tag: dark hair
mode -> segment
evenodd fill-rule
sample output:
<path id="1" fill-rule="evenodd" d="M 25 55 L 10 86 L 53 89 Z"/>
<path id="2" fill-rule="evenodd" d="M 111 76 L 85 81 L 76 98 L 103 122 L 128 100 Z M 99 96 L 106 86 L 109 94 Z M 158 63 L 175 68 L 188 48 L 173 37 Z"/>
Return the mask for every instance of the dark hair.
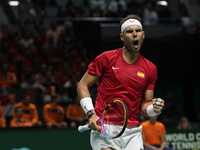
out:
<path id="1" fill-rule="evenodd" d="M 122 25 L 126 20 L 131 19 L 136 19 L 141 23 L 142 23 L 141 20 L 141 18 L 137 15 L 131 14 L 133 15 L 129 15 L 124 18 L 121 19 L 120 24 L 120 29 Z"/>
<path id="2" fill-rule="evenodd" d="M 25 93 L 21 95 L 21 100 L 26 99 L 24 98 L 28 95 L 25 91 Z"/>

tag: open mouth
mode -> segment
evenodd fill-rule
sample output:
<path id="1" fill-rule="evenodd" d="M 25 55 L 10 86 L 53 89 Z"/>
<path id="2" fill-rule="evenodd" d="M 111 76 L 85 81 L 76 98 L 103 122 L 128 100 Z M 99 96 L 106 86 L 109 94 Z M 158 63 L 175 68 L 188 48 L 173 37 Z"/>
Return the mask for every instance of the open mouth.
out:
<path id="1" fill-rule="evenodd" d="M 139 42 L 140 41 L 136 40 L 133 42 L 133 45 L 137 46 Z"/>

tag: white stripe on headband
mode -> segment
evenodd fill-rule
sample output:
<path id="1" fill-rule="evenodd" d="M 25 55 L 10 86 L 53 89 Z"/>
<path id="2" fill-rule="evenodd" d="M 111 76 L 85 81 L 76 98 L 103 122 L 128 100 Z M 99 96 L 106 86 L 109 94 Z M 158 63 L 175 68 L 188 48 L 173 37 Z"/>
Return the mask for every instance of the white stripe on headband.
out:
<path id="1" fill-rule="evenodd" d="M 130 19 L 126 20 L 122 25 L 121 28 L 121 32 L 122 34 L 126 27 L 127 27 L 131 25 L 139 25 L 142 29 L 142 26 L 140 22 L 138 20 L 134 19 Z"/>

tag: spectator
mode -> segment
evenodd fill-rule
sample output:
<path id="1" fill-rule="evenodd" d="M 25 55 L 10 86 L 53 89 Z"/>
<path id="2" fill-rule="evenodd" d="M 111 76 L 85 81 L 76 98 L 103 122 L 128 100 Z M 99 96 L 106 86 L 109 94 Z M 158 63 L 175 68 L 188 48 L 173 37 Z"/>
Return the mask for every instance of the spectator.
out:
<path id="1" fill-rule="evenodd" d="M 89 17 L 90 15 L 90 9 L 88 9 L 89 7 L 89 3 L 88 5 L 85 1 L 85 4 L 80 5 L 77 9 L 76 16 L 77 14 L 81 17 Z"/>
<path id="2" fill-rule="evenodd" d="M 43 44 L 43 49 L 47 51 L 47 52 L 51 52 L 55 51 L 57 46 L 57 42 L 55 42 L 55 36 L 51 35 L 48 36 L 48 41 L 44 46 Z"/>
<path id="3" fill-rule="evenodd" d="M 44 91 L 43 90 L 44 98 L 44 102 L 45 104 L 50 102 L 51 100 L 51 96 L 55 95 L 55 92 L 56 94 L 59 90 L 59 86 L 55 81 L 55 79 L 54 74 L 53 76 L 50 70 L 48 71 L 47 72 L 46 77 L 46 81 L 43 85 Z"/>
<path id="4" fill-rule="evenodd" d="M 14 88 L 17 84 L 17 78 L 15 73 L 10 71 L 8 64 L 4 63 L 1 67 L 0 78 L 0 88 Z"/>
<path id="5" fill-rule="evenodd" d="M 29 120 L 24 118 L 23 115 L 23 108 L 20 106 L 19 106 L 15 108 L 14 111 L 16 115 L 16 117 L 12 119 L 10 123 L 10 127 L 31 127 L 32 125 L 32 124 Z"/>
<path id="6" fill-rule="evenodd" d="M 117 17 L 123 18 L 128 15 L 128 11 L 124 9 L 123 5 L 121 4 L 120 3 L 117 7 L 116 17 Z"/>
<path id="7" fill-rule="evenodd" d="M 25 81 L 27 82 L 22 82 L 21 84 L 21 88 L 24 89 L 34 89 L 38 87 L 39 87 L 37 83 L 35 83 L 35 75 L 31 72 L 25 76 Z"/>
<path id="8" fill-rule="evenodd" d="M 85 62 L 81 62 L 80 65 L 80 67 L 77 73 L 78 77 L 78 81 L 82 78 L 85 73 L 87 69 L 88 64 Z"/>
<path id="9" fill-rule="evenodd" d="M 69 0 L 66 6 L 66 17 L 74 17 L 75 16 L 76 8 L 73 3 L 72 0 Z"/>
<path id="10" fill-rule="evenodd" d="M 67 124 L 64 120 L 64 108 L 61 106 L 59 104 L 61 100 L 60 95 L 56 94 L 53 96 L 52 97 L 52 102 L 50 104 L 46 104 L 43 108 L 43 115 L 45 124 L 47 127 L 49 129 L 53 127 L 60 128 L 67 128 Z"/>
<path id="11" fill-rule="evenodd" d="M 105 0 L 91 0 L 90 2 L 90 6 L 92 10 L 96 9 L 96 7 L 100 7 L 100 8 L 102 11 L 106 9 L 106 4 Z"/>
<path id="12" fill-rule="evenodd" d="M 49 41 L 48 37 L 46 37 L 46 30 L 44 28 L 40 28 L 42 29 L 39 29 L 38 35 L 36 30 L 35 32 L 35 41 L 37 44 L 38 48 L 41 48 L 43 46 L 48 45 Z"/>
<path id="13" fill-rule="evenodd" d="M 76 128 L 80 125 L 82 125 L 86 123 L 87 117 L 84 112 L 80 104 L 80 102 L 77 94 L 75 97 L 75 99 L 73 104 L 69 104 L 67 109 L 66 112 L 66 117 L 70 122 L 70 128 Z"/>
<path id="14" fill-rule="evenodd" d="M 106 4 L 105 0 L 91 0 L 90 4 L 91 8 L 91 12 L 92 12 L 91 16 L 94 17 L 103 17 L 104 13 L 105 15 L 106 7 L 107 7 Z"/>
<path id="15" fill-rule="evenodd" d="M 127 5 L 125 1 L 123 0 L 113 0 L 109 3 L 108 7 L 108 11 L 110 11 L 110 12 L 115 14 L 116 12 L 117 14 L 118 6 L 118 5 L 122 5 L 123 10 L 126 10 L 127 9 Z"/>
<path id="16" fill-rule="evenodd" d="M 5 128 L 6 126 L 6 122 L 4 114 L 4 112 L 1 106 L 0 107 L 0 128 Z"/>
<path id="17" fill-rule="evenodd" d="M 40 4 L 40 2 L 39 4 L 38 2 L 34 4 L 34 7 L 29 10 L 29 14 L 32 19 L 33 17 L 33 21 L 34 20 L 39 17 L 44 18 L 45 16 L 45 12 L 42 8 Z"/>
<path id="18" fill-rule="evenodd" d="M 148 2 L 146 8 L 144 10 L 143 17 L 143 21 L 144 25 L 149 26 L 158 24 L 159 20 L 158 14 L 154 9 L 154 7 L 152 3 L 150 2 Z"/>
<path id="19" fill-rule="evenodd" d="M 85 62 L 87 66 L 90 62 L 90 60 L 88 56 L 88 49 L 87 49 L 84 47 L 78 50 L 79 55 L 75 56 L 72 62 L 73 69 L 75 72 L 79 71 L 81 66 L 79 65 L 83 62 Z"/>
<path id="20" fill-rule="evenodd" d="M 179 122 L 178 127 L 177 125 L 177 129 L 191 129 L 191 126 L 189 121 L 188 118 L 184 117 L 182 117 Z"/>
<path id="21" fill-rule="evenodd" d="M 180 19 L 181 23 L 185 26 L 191 25 L 192 23 L 189 13 L 187 6 L 183 3 L 180 3 L 179 6 Z"/>
<path id="22" fill-rule="evenodd" d="M 35 75 L 36 83 L 39 85 L 43 85 L 46 81 L 46 77 L 48 69 L 46 65 L 47 64 L 41 64 L 40 68 L 40 72 L 39 72 Z"/>
<path id="23" fill-rule="evenodd" d="M 72 73 L 70 77 L 70 80 L 65 83 L 64 86 L 66 88 L 73 87 L 77 87 L 78 83 L 78 77 L 76 73 Z"/>
<path id="24" fill-rule="evenodd" d="M 149 117 L 149 120 L 146 121 L 141 123 L 142 129 L 143 127 L 142 133 L 143 141 L 145 149 L 146 150 L 174 150 L 171 148 L 166 148 L 166 142 L 165 137 L 166 131 L 165 127 L 163 123 L 157 121 L 157 117 L 159 116 L 152 116 L 154 117 Z"/>
<path id="25" fill-rule="evenodd" d="M 37 20 L 35 20 L 34 23 L 33 32 L 33 36 L 35 40 L 38 39 L 41 31 L 42 27 L 41 21 Z"/>
<path id="26" fill-rule="evenodd" d="M 64 63 L 61 69 L 61 71 L 57 72 L 56 77 L 56 81 L 59 85 L 59 87 L 63 87 L 64 83 L 66 83 L 69 79 L 71 73 L 70 70 L 70 65 L 68 63 Z"/>
<path id="27" fill-rule="evenodd" d="M 51 37 L 53 40 L 54 41 L 54 45 L 57 45 L 58 41 L 59 41 L 63 40 L 61 38 L 61 34 L 60 30 L 62 30 L 58 28 L 56 21 L 52 20 L 54 21 L 51 21 L 51 27 L 47 32 L 46 36 L 49 37 Z"/>
<path id="28" fill-rule="evenodd" d="M 141 17 L 142 17 L 142 14 L 143 8 L 141 4 L 142 3 L 140 3 L 136 0 L 130 0 L 128 4 L 127 5 L 128 13 L 131 14 L 136 14 Z"/>
<path id="29" fill-rule="evenodd" d="M 18 83 L 18 87 L 21 87 L 22 84 L 27 82 L 26 77 L 32 72 L 28 71 L 30 70 L 27 63 L 20 60 L 18 60 L 18 62 L 17 60 L 15 64 L 16 70 L 17 71 L 15 71 Z"/>
<path id="30" fill-rule="evenodd" d="M 92 10 L 91 15 L 93 17 L 103 17 L 104 15 L 103 11 L 101 10 L 100 6 L 96 6 L 95 9 Z"/>
<path id="31" fill-rule="evenodd" d="M 20 42 L 26 49 L 31 51 L 32 50 L 35 48 L 34 41 L 32 37 L 30 32 L 26 30 L 24 34 L 24 38 L 23 36 L 20 40 Z"/>
<path id="32" fill-rule="evenodd" d="M 35 104 L 31 103 L 31 96 L 27 94 L 25 94 L 21 97 L 21 101 L 19 103 L 15 104 L 13 114 L 13 118 L 17 120 L 18 116 L 17 115 L 16 108 L 18 107 L 22 107 L 23 111 L 22 118 L 26 119 L 26 120 L 30 121 L 32 127 L 33 126 L 41 126 L 43 125 L 42 121 L 39 121 L 38 117 L 38 113 L 37 108 Z"/>

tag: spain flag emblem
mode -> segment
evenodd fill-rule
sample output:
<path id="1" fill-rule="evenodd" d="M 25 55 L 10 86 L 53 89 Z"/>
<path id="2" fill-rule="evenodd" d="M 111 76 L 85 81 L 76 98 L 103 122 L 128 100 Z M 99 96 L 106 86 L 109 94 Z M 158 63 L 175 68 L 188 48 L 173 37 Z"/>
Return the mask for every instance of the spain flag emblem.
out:
<path id="1" fill-rule="evenodd" d="M 145 76 L 146 75 L 142 72 L 139 72 L 138 70 L 137 75 L 139 77 L 144 78 Z"/>

